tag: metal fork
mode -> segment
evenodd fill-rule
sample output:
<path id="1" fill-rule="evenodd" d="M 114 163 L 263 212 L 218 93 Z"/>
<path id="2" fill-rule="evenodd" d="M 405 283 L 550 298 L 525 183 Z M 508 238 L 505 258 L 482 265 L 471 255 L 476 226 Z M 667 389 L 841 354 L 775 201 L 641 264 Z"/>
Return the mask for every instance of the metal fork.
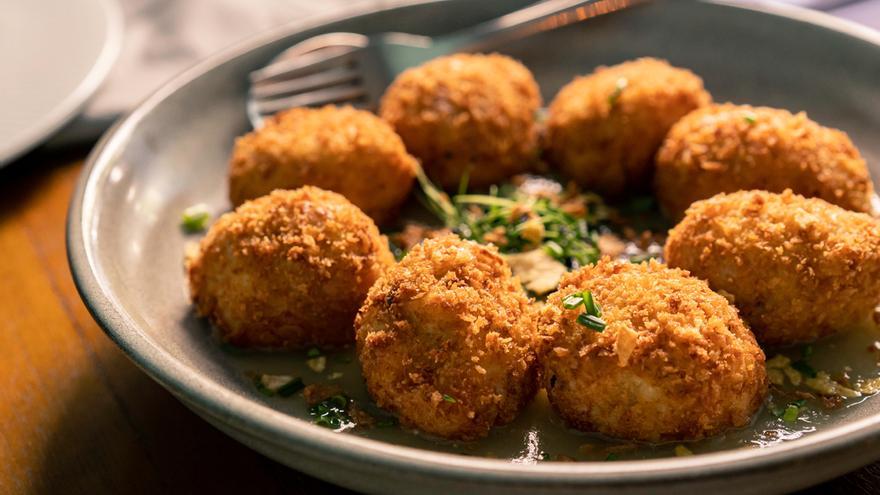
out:
<path id="1" fill-rule="evenodd" d="M 441 55 L 457 52 L 478 52 L 496 49 L 513 40 L 622 9 L 646 0 L 546 0 L 473 27 L 439 37 L 431 37 L 395 32 L 372 35 L 338 32 L 319 35 L 301 42 L 282 53 L 267 66 L 251 73 L 247 107 L 249 117 L 255 128 L 261 127 L 263 119 L 281 110 L 301 106 L 318 106 L 328 104 L 350 104 L 359 108 L 375 109 L 384 90 L 399 73 L 408 68 Z"/>

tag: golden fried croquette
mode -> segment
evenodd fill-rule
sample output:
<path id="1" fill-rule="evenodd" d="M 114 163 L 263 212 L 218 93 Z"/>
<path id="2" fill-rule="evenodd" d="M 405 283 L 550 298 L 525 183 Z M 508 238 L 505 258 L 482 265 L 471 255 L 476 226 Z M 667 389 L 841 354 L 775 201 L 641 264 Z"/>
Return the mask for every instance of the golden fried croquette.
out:
<path id="1" fill-rule="evenodd" d="M 606 258 L 596 264 L 568 274 L 562 280 L 558 291 L 550 296 L 539 317 L 539 327 L 551 342 L 542 354 L 543 380 L 552 406 L 569 425 L 584 431 L 596 431 L 614 437 L 640 441 L 687 440 L 707 437 L 731 428 L 746 425 L 767 394 L 765 358 L 754 337 L 725 298 L 711 291 L 705 282 L 689 276 L 686 271 L 671 269 L 653 260 L 638 265 Z M 589 290 L 601 307 L 607 325 L 601 333 L 577 323 L 576 319 L 583 309 L 565 309 L 562 302 L 565 296 Z"/>
<path id="2" fill-rule="evenodd" d="M 880 222 L 866 214 L 848 211 L 816 198 L 807 199 L 788 190 L 780 194 L 757 191 L 745 191 L 719 195 L 695 203 L 689 208 L 683 221 L 671 230 L 665 249 L 666 260 L 670 265 L 688 270 L 695 276 L 705 279 L 714 290 L 729 294 L 760 342 L 767 345 L 783 345 L 810 341 L 858 325 L 871 316 L 874 308 L 880 301 Z"/>
<path id="3" fill-rule="evenodd" d="M 357 350 L 368 390 L 378 405 L 399 415 L 402 424 L 445 438 L 468 440 L 485 437 L 492 427 L 510 422 L 535 394 L 537 368 L 535 315 L 528 299 L 495 248 L 460 239 L 453 234 L 433 239 L 427 239 L 415 247 L 374 285 L 356 320 Z"/>
<path id="4" fill-rule="evenodd" d="M 778 192 L 788 189 L 808 197 L 818 197 L 847 209 L 864 212 L 869 212 L 873 188 L 865 162 L 845 132 L 818 125 L 803 112 L 793 115 L 785 110 L 727 103 L 709 106 L 687 115 L 672 127 L 657 155 L 655 190 L 662 209 L 672 219 L 679 220 L 693 201 L 709 198 L 717 193 L 756 189 Z"/>
<path id="5" fill-rule="evenodd" d="M 469 184 L 476 187 L 490 185 L 529 168 L 538 160 L 538 135 L 535 114 L 541 104 L 539 89 L 530 71 L 518 61 L 499 54 L 457 54 L 438 58 L 401 73 L 387 90 L 381 101 L 380 115 L 392 125 L 402 138 L 409 152 L 419 158 L 428 176 L 443 187 L 452 188 L 458 185 L 464 173 L 469 172 Z"/>
<path id="6" fill-rule="evenodd" d="M 353 320 L 370 287 L 385 269 L 395 263 L 385 237 L 380 235 L 373 221 L 341 195 L 309 186 L 290 191 L 279 190 L 244 204 L 219 218 L 201 242 L 199 252 L 187 262 L 191 296 L 199 315 L 208 317 L 215 325 L 222 339 L 234 345 L 246 347 L 295 349 L 311 346 L 340 346 L 354 341 Z"/>
<path id="7" fill-rule="evenodd" d="M 319 109 L 309 108 L 295 108 L 281 112 L 267 120 L 263 128 L 237 138 L 230 163 L 230 199 L 235 206 L 278 189 L 294 189 L 307 184 L 340 193 L 379 223 L 392 219 L 412 188 L 417 165 L 415 159 L 407 153 L 402 141 L 386 122 L 371 113 L 355 109 L 349 106 L 339 107 L 329 105 Z"/>
<path id="8" fill-rule="evenodd" d="M 619 196 L 628 189 L 644 189 L 652 178 L 654 156 L 669 128 L 683 115 L 710 102 L 712 97 L 704 88 L 701 78 L 689 71 L 671 66 L 666 61 L 650 58 L 642 58 L 609 67 L 599 67 L 590 75 L 576 78 L 561 89 L 549 107 L 546 141 L 547 157 L 554 166 L 585 188 L 612 196 Z"/>

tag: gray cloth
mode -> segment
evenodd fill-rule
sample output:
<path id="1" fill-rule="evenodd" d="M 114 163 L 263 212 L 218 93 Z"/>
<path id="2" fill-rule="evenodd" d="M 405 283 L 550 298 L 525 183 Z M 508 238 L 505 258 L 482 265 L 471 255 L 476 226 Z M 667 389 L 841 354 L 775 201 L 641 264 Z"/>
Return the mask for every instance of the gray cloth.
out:
<path id="1" fill-rule="evenodd" d="M 355 3 L 351 0 L 120 0 L 126 19 L 126 33 L 122 51 L 108 78 L 82 113 L 51 140 L 50 145 L 62 145 L 93 140 L 123 113 L 131 108 L 170 78 L 208 56 L 248 37 L 277 26 L 317 15 L 339 12 Z M 832 13 L 880 29 L 880 0 L 788 0 L 789 3 L 827 10 Z M 361 0 L 356 4 L 378 8 L 389 3 L 385 0 Z"/>

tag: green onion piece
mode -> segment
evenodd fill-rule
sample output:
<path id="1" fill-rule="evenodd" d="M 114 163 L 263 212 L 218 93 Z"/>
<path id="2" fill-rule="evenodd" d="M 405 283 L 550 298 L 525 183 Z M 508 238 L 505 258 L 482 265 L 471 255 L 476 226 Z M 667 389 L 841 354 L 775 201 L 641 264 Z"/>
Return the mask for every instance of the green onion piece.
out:
<path id="1" fill-rule="evenodd" d="M 309 358 L 313 358 L 320 357 L 321 355 L 321 351 L 317 348 L 312 348 L 307 351 L 307 357 Z"/>
<path id="2" fill-rule="evenodd" d="M 796 422 L 799 414 L 800 408 L 793 404 L 787 406 L 782 414 L 781 419 L 788 423 L 792 423 Z"/>
<path id="3" fill-rule="evenodd" d="M 454 197 L 453 201 L 458 204 L 473 204 L 489 206 L 511 207 L 516 206 L 516 202 L 510 199 L 487 195 L 469 194 L 461 194 Z"/>
<path id="4" fill-rule="evenodd" d="M 467 191 L 469 181 L 469 177 L 471 169 L 470 164 L 464 171 L 460 179 L 458 189 L 458 194 L 461 195 L 465 194 Z"/>
<path id="5" fill-rule="evenodd" d="M 578 316 L 576 321 L 580 324 L 597 332 L 603 332 L 606 326 L 606 322 L 602 319 L 593 315 L 583 313 Z"/>
<path id="6" fill-rule="evenodd" d="M 277 390 L 277 394 L 282 397 L 289 397 L 305 388 L 305 385 L 303 381 L 300 377 L 297 377 L 288 383 L 282 386 Z"/>
<path id="7" fill-rule="evenodd" d="M 557 243 L 553 241 L 548 241 L 544 243 L 544 248 L 547 253 L 554 258 L 558 259 L 564 257 L 565 253 L 562 247 Z"/>
<path id="8" fill-rule="evenodd" d="M 565 309 L 574 309 L 580 306 L 584 303 L 584 299 L 581 293 L 574 293 L 565 297 L 562 302 Z"/>
<path id="9" fill-rule="evenodd" d="M 584 304 L 587 314 L 597 317 L 601 317 L 601 309 L 599 305 L 595 301 L 591 292 L 592 291 L 584 291 L 582 294 Z"/>
<path id="10" fill-rule="evenodd" d="M 814 379 L 817 375 L 817 371 L 813 368 L 806 362 L 803 360 L 798 360 L 791 364 L 792 368 L 807 376 Z"/>
<path id="11" fill-rule="evenodd" d="M 206 205 L 202 204 L 198 204 L 188 207 L 183 211 L 181 219 L 181 225 L 184 230 L 189 233 L 193 233 L 200 232 L 205 230 L 210 219 L 211 215 Z"/>
<path id="12" fill-rule="evenodd" d="M 449 395 L 445 394 L 444 393 L 442 397 L 444 401 L 452 403 L 456 403 L 457 401 L 455 398 Z"/>
<path id="13" fill-rule="evenodd" d="M 752 124 L 756 123 L 756 116 L 753 114 L 749 113 L 749 114 L 744 115 L 744 119 L 747 123 Z"/>
<path id="14" fill-rule="evenodd" d="M 619 459 L 619 456 L 616 454 L 612 452 L 613 453 L 610 453 L 606 456 L 605 461 L 615 461 Z"/>

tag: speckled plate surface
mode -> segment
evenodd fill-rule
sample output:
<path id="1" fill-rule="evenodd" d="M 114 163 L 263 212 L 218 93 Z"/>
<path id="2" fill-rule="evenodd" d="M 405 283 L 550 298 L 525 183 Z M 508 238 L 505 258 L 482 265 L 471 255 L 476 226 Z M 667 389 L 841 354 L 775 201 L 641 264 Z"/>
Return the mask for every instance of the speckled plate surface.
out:
<path id="1" fill-rule="evenodd" d="M 534 410 L 474 448 L 476 455 L 459 455 L 462 447 L 434 442 L 396 428 L 373 434 L 338 434 L 311 424 L 302 402 L 261 397 L 246 374 L 250 371 L 277 373 L 304 370 L 301 355 L 232 353 L 212 339 L 209 325 L 192 315 L 182 265 L 184 246 L 197 238 L 184 235 L 178 226 L 182 209 L 195 203 L 207 203 L 216 214 L 226 210 L 226 162 L 234 137 L 249 130 L 245 111 L 246 75 L 288 46 L 312 35 L 328 31 L 440 33 L 501 14 L 527 2 L 445 0 L 418 4 L 390 1 L 390 10 L 290 26 L 248 42 L 177 77 L 109 131 L 92 154 L 71 204 L 68 228 L 69 257 L 78 288 L 97 321 L 139 366 L 204 418 L 238 440 L 283 463 L 338 484 L 371 493 L 581 493 L 614 490 L 619 493 L 679 493 L 705 489 L 715 493 L 767 493 L 788 491 L 824 480 L 880 458 L 880 400 L 873 396 L 815 423 L 808 434 L 762 448 L 715 448 L 691 457 L 605 462 L 518 462 L 544 433 L 529 426 Z M 699 73 L 716 99 L 807 111 L 814 120 L 848 131 L 871 166 L 874 177 L 880 177 L 880 34 L 815 13 L 773 6 L 671 1 L 653 3 L 511 44 L 504 51 L 532 68 L 548 101 L 573 75 L 639 56 L 658 56 Z M 353 389 L 359 387 L 356 362 L 338 364 Z M 569 434 L 559 426 L 547 441 Z M 843 354 L 831 343 L 827 354 Z"/>

